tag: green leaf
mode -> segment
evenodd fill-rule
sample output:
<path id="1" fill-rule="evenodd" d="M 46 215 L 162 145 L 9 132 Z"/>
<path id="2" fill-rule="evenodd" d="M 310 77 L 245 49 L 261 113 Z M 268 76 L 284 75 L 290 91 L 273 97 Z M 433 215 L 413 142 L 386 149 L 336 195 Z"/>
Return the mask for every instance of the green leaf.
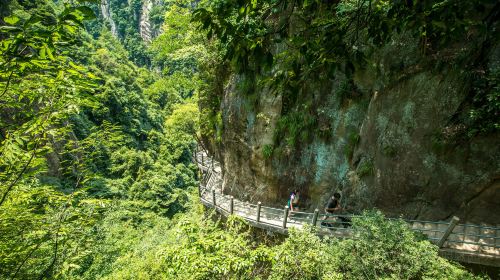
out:
<path id="1" fill-rule="evenodd" d="M 86 6 L 80 6 L 82 7 L 77 7 L 76 10 L 80 12 L 84 15 L 84 19 L 88 20 L 97 18 L 93 10 L 90 8 Z"/>
<path id="2" fill-rule="evenodd" d="M 45 46 L 46 51 L 49 58 L 49 59 L 54 60 L 55 60 L 55 59 L 52 52 L 51 48 L 47 46 Z"/>
<path id="3" fill-rule="evenodd" d="M 11 25 L 15 25 L 19 20 L 19 18 L 13 15 L 11 16 L 6 17 L 5 16 L 4 21 L 7 23 Z"/>
<path id="4" fill-rule="evenodd" d="M 252 7 L 254 10 L 257 6 L 257 0 L 251 0 Z"/>
<path id="5" fill-rule="evenodd" d="M 41 48 L 39 52 L 39 56 L 41 59 L 45 59 L 46 57 L 46 48 L 44 47 L 42 48 Z"/>
<path id="6" fill-rule="evenodd" d="M 15 137 L 17 138 L 14 138 L 17 143 L 21 146 L 25 145 L 24 144 L 23 140 L 21 138 Z"/>

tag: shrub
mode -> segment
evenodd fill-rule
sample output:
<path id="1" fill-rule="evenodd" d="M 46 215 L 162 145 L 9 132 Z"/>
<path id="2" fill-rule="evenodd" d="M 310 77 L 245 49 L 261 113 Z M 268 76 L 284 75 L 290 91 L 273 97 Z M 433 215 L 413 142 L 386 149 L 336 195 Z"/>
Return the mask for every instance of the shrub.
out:
<path id="1" fill-rule="evenodd" d="M 388 220 L 379 212 L 366 212 L 362 217 L 353 219 L 353 228 L 357 235 L 357 239 L 350 239 L 340 242 L 339 257 L 343 264 L 339 272 L 343 274 L 346 279 L 474 279 L 474 277 L 459 267 L 451 264 L 444 259 L 438 256 L 438 248 L 427 240 L 418 237 L 403 220 Z"/>
<path id="2" fill-rule="evenodd" d="M 291 228 L 289 238 L 286 239 L 285 242 L 273 249 L 273 264 L 269 279 L 320 279 L 326 275 L 337 275 L 335 272 L 339 266 L 339 260 L 337 252 L 333 246 L 328 247 L 328 243 L 321 240 L 312 231 L 298 231 Z M 335 250 L 330 250 L 332 248 Z"/>

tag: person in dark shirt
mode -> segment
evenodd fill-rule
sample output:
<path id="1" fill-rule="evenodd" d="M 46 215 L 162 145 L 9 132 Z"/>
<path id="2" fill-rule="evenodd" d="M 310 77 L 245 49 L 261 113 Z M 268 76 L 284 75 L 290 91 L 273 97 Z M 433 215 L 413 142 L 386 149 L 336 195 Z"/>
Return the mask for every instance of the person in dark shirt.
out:
<path id="1" fill-rule="evenodd" d="M 341 195 L 337 192 L 333 194 L 333 195 L 329 200 L 327 205 L 324 211 L 330 214 L 340 214 L 340 212 L 343 208 L 341 206 L 340 201 Z M 351 225 L 351 222 L 349 218 L 341 216 L 337 217 L 342 221 L 342 224 L 344 228 L 346 228 Z M 331 223 L 330 226 L 331 228 Z"/>
<path id="2" fill-rule="evenodd" d="M 332 214 L 341 210 L 340 202 L 339 201 L 341 196 L 340 193 L 337 192 L 333 194 L 333 195 L 329 200 L 326 208 L 325 209 L 326 212 Z"/>

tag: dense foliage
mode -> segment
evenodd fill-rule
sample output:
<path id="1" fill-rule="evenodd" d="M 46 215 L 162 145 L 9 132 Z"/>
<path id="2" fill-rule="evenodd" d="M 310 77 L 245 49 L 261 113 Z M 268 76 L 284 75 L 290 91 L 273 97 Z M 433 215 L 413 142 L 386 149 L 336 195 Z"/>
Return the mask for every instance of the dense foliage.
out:
<path id="1" fill-rule="evenodd" d="M 87 21 L 94 18 L 93 9 L 96 3 L 36 0 L 38 1 L 1 1 L 0 41 L 0 278 L 5 279 L 296 279 L 358 279 L 363 278 L 408 279 L 470 279 L 475 278 L 462 269 L 438 257 L 436 247 L 418 238 L 401 222 L 386 222 L 379 213 L 371 213 L 353 223 L 361 238 L 355 240 L 321 240 L 308 230 L 302 232 L 292 231 L 290 237 L 278 244 L 264 242 L 241 221 L 233 217 L 226 221 L 220 221 L 204 211 L 196 196 L 197 174 L 191 159 L 200 125 L 207 127 L 220 116 L 209 112 L 211 119 L 200 119 L 197 102 L 199 92 L 220 91 L 221 84 L 214 83 L 225 66 L 213 67 L 222 58 L 215 42 L 206 43 L 191 23 L 192 5 L 189 1 L 170 1 L 151 12 L 159 24 L 164 20 L 164 31 L 147 51 L 143 46 L 126 16 L 139 8 L 140 1 L 131 1 L 119 19 L 120 38 L 115 38 L 103 24 Z M 147 62 L 159 68 L 161 74 L 139 67 Z M 110 1 L 118 5 L 126 2 Z M 200 102 L 212 102 L 202 98 Z"/>
<path id="2" fill-rule="evenodd" d="M 161 220 L 185 208 L 187 189 L 196 186 L 195 170 L 191 162 L 191 151 L 195 144 L 193 135 L 197 128 L 197 108 L 192 98 L 197 87 L 179 73 L 161 77 L 128 61 L 129 53 L 109 31 L 102 29 L 95 40 L 82 29 L 85 20 L 93 18 L 93 11 L 88 7 L 40 1 L 36 5 L 20 2 L 10 2 L 5 8 L 9 9 L 2 22 L 1 79 L 2 96 L 1 111 L 1 161 L 0 264 L 1 277 L 25 279 L 71 277 L 75 273 L 82 273 L 98 261 L 93 244 L 107 233 L 106 221 L 118 214 L 118 221 L 142 228 L 149 227 L 148 216 Z"/>
<path id="3" fill-rule="evenodd" d="M 166 221 L 156 220 L 148 231 L 139 231 L 108 224 L 109 236 L 119 240 L 111 247 L 111 240 L 99 241 L 99 256 L 110 256 L 119 252 L 123 254 L 105 267 L 102 259 L 100 270 L 92 271 L 94 278 L 115 279 L 451 279 L 480 279 L 451 264 L 437 255 L 437 248 L 426 241 L 417 239 L 403 222 L 389 222 L 379 213 L 367 213 L 364 218 L 355 220 L 353 224 L 355 230 L 359 230 L 361 236 L 356 240 L 319 239 L 312 231 L 291 231 L 290 236 L 281 244 L 269 245 L 261 241 L 265 235 L 253 232 L 244 222 L 235 217 L 229 217 L 228 221 L 223 222 L 205 214 L 201 204 L 195 203 L 190 205 L 188 212 L 174 217 L 167 226 Z M 127 238 L 118 238 L 123 234 Z M 196 201 L 196 197 L 192 197 L 192 201 Z"/>

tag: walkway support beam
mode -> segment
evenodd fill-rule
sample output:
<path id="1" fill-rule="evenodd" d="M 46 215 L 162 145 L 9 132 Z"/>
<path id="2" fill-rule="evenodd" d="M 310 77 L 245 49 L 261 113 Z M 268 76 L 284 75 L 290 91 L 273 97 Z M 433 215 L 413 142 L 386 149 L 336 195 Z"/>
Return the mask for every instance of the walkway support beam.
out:
<path id="1" fill-rule="evenodd" d="M 312 226 L 315 227 L 316 227 L 318 217 L 319 213 L 319 211 L 320 210 L 316 209 L 314 211 L 312 222 Z"/>
<path id="2" fill-rule="evenodd" d="M 285 206 L 284 211 L 283 227 L 283 229 L 286 229 L 287 221 L 289 213 L 289 207 L 287 206 Z"/>
<path id="3" fill-rule="evenodd" d="M 458 223 L 460 219 L 458 217 L 454 216 L 453 216 L 448 227 L 441 238 L 438 242 L 437 244 L 439 248 L 442 248 L 445 242 L 448 238 L 452 232 L 455 227 Z"/>
<path id="4" fill-rule="evenodd" d="M 212 201 L 214 206 L 216 206 L 216 200 L 215 189 L 212 189 Z"/>
<path id="5" fill-rule="evenodd" d="M 261 202 L 259 201 L 257 205 L 257 213 L 256 220 L 258 224 L 260 221 L 261 206 Z"/>

